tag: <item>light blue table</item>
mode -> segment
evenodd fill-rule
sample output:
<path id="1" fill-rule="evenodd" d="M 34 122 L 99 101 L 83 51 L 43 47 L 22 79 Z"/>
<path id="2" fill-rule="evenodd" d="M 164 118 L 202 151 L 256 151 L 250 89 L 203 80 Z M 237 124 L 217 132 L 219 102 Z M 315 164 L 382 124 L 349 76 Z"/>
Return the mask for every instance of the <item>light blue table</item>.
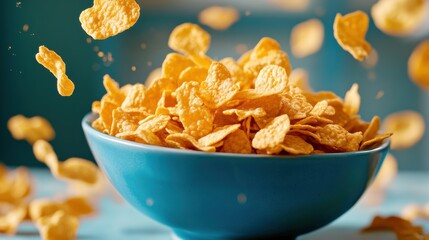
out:
<path id="1" fill-rule="evenodd" d="M 360 234 L 359 229 L 369 223 L 375 214 L 390 215 L 399 213 L 403 207 L 410 203 L 424 203 L 429 202 L 429 173 L 419 172 L 421 173 L 401 172 L 397 177 L 387 193 L 386 200 L 383 204 L 375 207 L 367 207 L 360 203 L 330 225 L 314 232 L 300 237 L 299 240 L 326 240 L 339 239 L 356 240 L 360 239 L 371 240 L 396 239 L 392 233 L 382 233 Z M 174 238 L 167 228 L 149 219 L 141 214 L 126 203 L 120 203 L 115 199 L 108 197 L 101 199 L 101 203 L 98 207 L 99 213 L 95 216 L 87 218 L 81 221 L 81 225 L 79 230 L 78 239 L 99 239 L 108 240 L 113 239 L 142 240 L 172 240 Z M 34 197 L 49 197 L 64 191 L 64 184 L 53 179 L 47 170 L 32 170 L 31 172 L 36 184 L 37 190 Z M 17 236 L 11 237 L 0 236 L 0 239 L 16 240 L 21 239 L 39 239 L 38 230 L 30 223 L 25 223 L 20 226 Z M 417 223 L 424 226 L 427 233 L 429 230 L 429 222 L 419 221 Z"/>

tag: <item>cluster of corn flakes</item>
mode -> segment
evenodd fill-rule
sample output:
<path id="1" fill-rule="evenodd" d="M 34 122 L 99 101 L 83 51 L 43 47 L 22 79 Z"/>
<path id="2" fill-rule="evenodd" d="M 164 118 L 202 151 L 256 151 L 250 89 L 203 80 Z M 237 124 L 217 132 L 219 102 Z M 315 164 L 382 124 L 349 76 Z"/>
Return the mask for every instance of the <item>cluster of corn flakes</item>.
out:
<path id="1" fill-rule="evenodd" d="M 360 97 L 358 91 L 358 84 L 354 84 L 343 99 L 331 92 L 312 92 L 306 83 L 301 83 L 302 74 L 289 81 L 291 68 L 287 54 L 281 50 L 280 44 L 272 38 L 264 38 L 250 51 L 246 53 L 237 61 L 231 58 L 214 61 L 205 54 L 210 46 L 210 35 L 195 24 L 185 23 L 173 30 L 169 40 L 169 46 L 180 53 L 169 53 L 162 65 L 162 75 L 146 86 L 142 84 L 120 86 L 108 74 L 104 78 L 104 83 L 107 93 L 101 100 L 93 103 L 93 112 L 99 114 L 99 118 L 93 122 L 93 127 L 102 132 L 120 138 L 141 143 L 167 147 L 214 152 L 273 154 L 288 154 L 292 155 L 358 151 L 376 147 L 392 134 L 379 134 L 380 120 L 377 116 L 369 123 L 363 122 L 357 114 L 360 106 Z"/>
<path id="2" fill-rule="evenodd" d="M 0 165 L 0 233 L 14 234 L 19 225 L 22 221 L 30 220 L 36 225 L 40 232 L 43 239 L 47 240 L 54 239 L 75 239 L 79 224 L 79 218 L 85 216 L 93 214 L 95 210 L 89 194 L 83 194 L 77 193 L 62 200 L 46 199 L 30 199 L 33 188 L 28 170 L 22 167 L 16 169 L 12 174 L 8 174 L 7 170 L 4 166 Z M 52 147 L 47 141 L 53 139 L 55 132 L 50 123 L 45 119 L 39 116 L 28 118 L 18 115 L 11 118 L 8 122 L 8 127 L 13 137 L 18 140 L 25 139 L 33 145 L 34 154 L 38 160 L 44 162 L 50 169 L 54 177 L 74 183 L 78 183 L 86 186 L 86 188 L 99 184 L 100 172 L 95 164 L 87 160 L 79 158 L 71 158 L 62 162 L 58 161 L 57 156 Z"/>
<path id="3" fill-rule="evenodd" d="M 31 194 L 32 190 L 32 186 L 30 177 L 29 173 L 27 169 L 23 167 L 17 168 L 11 175 L 8 171 L 4 165 L 0 165 L 0 233 L 13 234 L 15 233 L 19 225 L 24 219 L 27 213 L 26 206 L 27 201 Z"/>
<path id="4" fill-rule="evenodd" d="M 425 234 L 423 227 L 414 225 L 409 221 L 399 217 L 394 216 L 384 217 L 379 216 L 375 216 L 370 225 L 362 229 L 363 233 L 369 232 L 380 231 L 393 231 L 399 240 L 424 240 L 429 238 L 429 234 Z"/>

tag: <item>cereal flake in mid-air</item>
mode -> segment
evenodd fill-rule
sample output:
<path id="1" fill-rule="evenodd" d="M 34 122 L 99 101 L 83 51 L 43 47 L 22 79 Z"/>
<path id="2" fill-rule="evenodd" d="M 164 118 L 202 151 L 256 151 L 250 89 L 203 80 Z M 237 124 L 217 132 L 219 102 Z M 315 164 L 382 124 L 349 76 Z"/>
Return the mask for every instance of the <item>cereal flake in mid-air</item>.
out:
<path id="1" fill-rule="evenodd" d="M 391 149 L 404 149 L 409 148 L 416 144 L 423 136 L 425 132 L 425 121 L 423 117 L 420 113 L 411 110 L 402 111 L 393 113 L 389 115 L 385 118 L 383 122 L 382 127 L 384 131 L 393 133 L 391 140 Z"/>
<path id="2" fill-rule="evenodd" d="M 323 24 L 320 20 L 316 19 L 311 19 L 297 25 L 292 29 L 290 41 L 291 49 L 294 56 L 298 58 L 302 58 L 308 56 L 317 52 L 321 47 L 323 43 L 324 39 L 324 28 Z"/>
<path id="3" fill-rule="evenodd" d="M 337 41 L 342 48 L 350 53 L 357 60 L 361 61 L 369 55 L 372 49 L 371 45 L 365 40 L 365 37 L 368 29 L 369 23 L 369 19 L 368 15 L 364 12 L 360 11 L 356 11 L 343 16 L 338 13 L 335 18 L 334 25 L 334 36 Z"/>
<path id="4" fill-rule="evenodd" d="M 351 116 L 352 116 L 358 113 L 359 111 L 361 100 L 361 98 L 358 92 L 359 87 L 357 83 L 354 83 L 349 91 L 346 92 L 344 102 L 343 111 Z"/>
<path id="5" fill-rule="evenodd" d="M 94 0 L 94 5 L 91 7 L 81 12 L 79 19 L 83 28 L 88 35 L 97 40 L 101 40 L 118 34 L 132 27 L 137 21 L 140 15 L 140 7 L 135 0 Z"/>
<path id="6" fill-rule="evenodd" d="M 20 140 L 24 139 L 31 144 L 40 139 L 46 140 L 48 141 L 52 140 L 55 136 L 55 132 L 49 121 L 42 117 L 38 116 L 27 118 L 22 115 L 17 115 L 12 117 L 8 121 L 7 126 L 10 132 L 15 139 Z"/>
<path id="7" fill-rule="evenodd" d="M 237 10 L 235 8 L 231 7 L 216 6 L 212 6 L 205 9 L 200 12 L 198 17 L 200 22 L 201 23 L 210 27 L 216 30 L 225 30 L 227 29 L 239 19 L 239 14 Z"/>
<path id="8" fill-rule="evenodd" d="M 380 30 L 387 34 L 397 36 L 402 36 L 409 35 L 416 31 L 424 22 L 425 18 L 427 19 L 429 12 L 426 5 L 429 4 L 424 0 L 380 0 L 372 6 L 371 10 L 371 14 L 375 24 Z"/>
<path id="9" fill-rule="evenodd" d="M 51 50 L 50 50 L 44 46 L 40 46 L 39 51 L 36 55 L 36 60 L 42 65 L 50 71 L 57 79 L 57 90 L 61 96 L 71 96 L 73 93 L 75 88 L 74 83 L 70 80 L 66 74 L 66 66 L 62 59 L 58 54 Z"/>
<path id="10" fill-rule="evenodd" d="M 409 76 L 413 82 L 425 90 L 429 90 L 429 40 L 425 40 L 418 45 L 413 51 L 408 61 L 408 72 Z"/>
<path id="11" fill-rule="evenodd" d="M 66 160 L 62 162 L 58 161 L 57 156 L 52 147 L 49 143 L 43 140 L 39 140 L 34 143 L 33 147 L 33 151 L 36 158 L 40 161 L 46 164 L 49 168 L 54 176 L 61 179 L 81 181 L 90 184 L 95 184 L 98 179 L 98 170 L 97 166 L 93 163 L 87 160 L 78 158 L 71 158 Z"/>

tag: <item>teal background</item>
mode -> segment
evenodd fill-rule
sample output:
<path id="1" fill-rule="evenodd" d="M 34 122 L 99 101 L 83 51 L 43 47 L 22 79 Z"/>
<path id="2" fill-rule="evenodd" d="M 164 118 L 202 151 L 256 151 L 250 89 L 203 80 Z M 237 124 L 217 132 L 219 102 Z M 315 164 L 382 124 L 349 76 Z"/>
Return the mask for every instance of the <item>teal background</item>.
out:
<path id="1" fill-rule="evenodd" d="M 333 1 L 323 0 L 314 1 L 307 12 L 297 14 L 284 11 L 266 1 L 208 1 L 186 0 L 181 1 L 165 0 L 138 1 L 142 9 L 140 19 L 133 28 L 117 36 L 101 41 L 86 42 L 87 36 L 80 26 L 78 18 L 81 11 L 92 5 L 92 1 L 41 0 L 37 1 L 24 0 L 17 8 L 17 1 L 1 1 L 1 42 L 0 135 L 0 161 L 10 165 L 21 165 L 42 166 L 33 157 L 31 148 L 27 142 L 13 140 L 6 128 L 7 119 L 16 114 L 23 114 L 27 116 L 40 115 L 50 120 L 57 133 L 56 139 L 52 142 L 60 158 L 77 157 L 92 158 L 80 126 L 81 119 L 90 109 L 92 101 L 100 98 L 104 93 L 102 86 L 102 77 L 106 72 L 122 84 L 142 82 L 151 70 L 161 65 L 164 57 L 170 50 L 167 46 L 168 35 L 176 25 L 188 21 L 197 22 L 198 11 L 214 4 L 236 6 L 240 11 L 241 19 L 229 29 L 223 32 L 213 31 L 205 27 L 212 35 L 212 46 L 208 54 L 217 60 L 227 56 L 239 57 L 234 48 L 239 44 L 245 44 L 250 48 L 254 46 L 262 36 L 275 37 L 289 54 L 293 67 L 301 67 L 308 70 L 311 84 L 315 90 L 331 90 L 342 96 L 349 89 L 353 82 L 359 83 L 362 100 L 361 114 L 364 119 L 370 120 L 371 116 L 377 114 L 384 117 L 393 112 L 408 109 L 417 110 L 425 116 L 427 126 L 429 117 L 429 94 L 421 90 L 409 81 L 407 74 L 407 60 L 412 50 L 420 41 L 428 36 L 401 38 L 390 37 L 382 33 L 371 23 L 367 38 L 379 54 L 379 63 L 372 69 L 366 68 L 339 47 L 332 35 L 332 23 L 337 12 L 345 13 L 359 9 L 368 10 L 374 0 Z M 315 54 L 303 59 L 296 59 L 290 54 L 289 35 L 293 25 L 313 17 L 323 20 L 325 27 L 325 41 L 321 50 Z M 72 97 L 66 98 L 59 96 L 56 89 L 56 80 L 49 71 L 40 66 L 34 59 L 40 45 L 45 45 L 59 54 L 67 64 L 67 73 L 77 87 Z M 429 169 L 429 136 L 426 132 L 423 140 L 410 149 L 392 152 L 398 158 L 400 169 L 422 170 Z M 105 53 L 111 52 L 115 61 L 109 66 L 105 66 L 94 50 L 96 46 Z M 374 99 L 379 90 L 384 91 L 384 96 L 379 100 Z M 25 24 L 29 24 L 29 32 L 23 32 L 21 28 Z M 376 80 L 370 80 L 369 74 L 375 74 Z M 136 66 L 137 71 L 131 71 L 131 66 Z M 249 16 L 244 15 L 246 11 L 250 12 Z M 146 47 L 142 48 L 142 42 Z"/>

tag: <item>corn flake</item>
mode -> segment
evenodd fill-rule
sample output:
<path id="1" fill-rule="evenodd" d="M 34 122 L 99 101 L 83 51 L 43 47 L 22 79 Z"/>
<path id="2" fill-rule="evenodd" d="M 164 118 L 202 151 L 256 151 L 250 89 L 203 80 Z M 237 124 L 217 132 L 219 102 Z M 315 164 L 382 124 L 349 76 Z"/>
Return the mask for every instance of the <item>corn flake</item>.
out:
<path id="1" fill-rule="evenodd" d="M 429 39 L 419 44 L 413 51 L 408 61 L 408 73 L 410 78 L 413 82 L 419 86 L 424 89 L 429 90 L 429 68 L 426 66 L 429 66 Z"/>
<path id="2" fill-rule="evenodd" d="M 276 65 L 267 65 L 260 71 L 258 76 L 255 82 L 255 91 L 257 95 L 264 96 L 271 95 L 280 93 L 286 89 L 288 83 L 288 79 L 287 74 L 285 69 Z"/>
<path id="3" fill-rule="evenodd" d="M 50 216 L 42 217 L 36 220 L 36 224 L 38 228 L 43 240 L 71 239 L 76 239 L 77 229 L 78 231 L 79 223 L 77 217 L 69 214 L 62 210 L 59 210 Z"/>
<path id="4" fill-rule="evenodd" d="M 27 213 L 27 210 L 25 206 L 21 205 L 17 206 L 6 206 L 6 208 L 8 208 L 4 214 L 1 210 L 5 208 L 4 206 L 0 206 L 0 218 L 0 234 L 4 233 L 10 235 L 11 235 L 15 234 L 17 230 L 19 225 L 24 219 Z"/>
<path id="5" fill-rule="evenodd" d="M 372 6 L 371 10 L 371 14 L 375 24 L 380 30 L 387 34 L 396 36 L 400 36 L 409 35 L 416 31 L 423 23 L 426 16 L 427 18 L 426 1 L 424 0 L 380 0 Z"/>
<path id="6" fill-rule="evenodd" d="M 250 139 L 249 141 L 248 137 L 244 131 L 240 129 L 239 129 L 234 132 L 228 135 L 225 140 L 224 143 L 222 150 L 224 152 L 231 153 L 235 153 L 248 154 L 252 153 L 252 149 Z"/>
<path id="7" fill-rule="evenodd" d="M 313 146 L 300 137 L 292 135 L 286 135 L 284 140 L 282 144 L 280 144 L 281 148 L 285 151 L 293 155 L 302 155 L 311 154 L 314 150 Z"/>
<path id="8" fill-rule="evenodd" d="M 52 140 L 55 136 L 55 132 L 49 121 L 42 117 L 36 116 L 31 118 L 27 118 L 21 115 L 16 115 L 8 120 L 7 126 L 12 135 L 15 139 L 20 140 L 24 139 L 31 144 L 40 139 L 47 140 L 47 141 Z"/>
<path id="9" fill-rule="evenodd" d="M 214 6 L 212 6 L 205 9 L 200 12 L 198 17 L 200 22 L 201 23 L 210 27 L 216 30 L 225 30 L 227 29 L 239 19 L 239 15 L 238 11 L 234 8 L 230 7 Z"/>
<path id="10" fill-rule="evenodd" d="M 356 11 L 345 15 L 337 14 L 335 18 L 334 25 L 334 36 L 337 41 L 343 49 L 349 52 L 357 60 L 361 61 L 369 55 L 372 49 L 371 45 L 365 40 L 365 36 L 367 32 L 369 23 L 369 19 L 366 13 L 360 11 Z"/>
<path id="11" fill-rule="evenodd" d="M 61 96 L 71 96 L 73 93 L 75 88 L 74 83 L 70 80 L 66 74 L 66 66 L 61 57 L 55 52 L 49 49 L 44 46 L 40 46 L 39 51 L 36 55 L 36 59 L 38 63 L 39 63 L 49 70 L 57 79 L 57 90 Z"/>
<path id="12" fill-rule="evenodd" d="M 284 141 L 286 135 L 290 128 L 290 121 L 288 115 L 284 114 L 279 116 L 275 118 L 270 122 L 262 129 L 258 131 L 252 141 L 252 146 L 257 149 L 262 149 L 273 148 L 277 146 Z"/>
<path id="13" fill-rule="evenodd" d="M 218 128 L 214 129 L 213 132 L 199 139 L 198 141 L 201 145 L 206 146 L 212 146 L 221 141 L 230 134 L 239 129 L 240 125 L 241 124 L 235 124 L 233 125 L 228 125 Z"/>
<path id="14" fill-rule="evenodd" d="M 307 56 L 311 55 L 317 52 L 321 47 L 323 43 L 324 39 L 324 28 L 323 24 L 320 20 L 316 19 L 311 19 L 297 25 L 292 29 L 290 41 L 292 53 L 295 57 L 299 58 L 303 58 Z"/>
<path id="15" fill-rule="evenodd" d="M 354 133 L 350 133 L 339 125 L 329 124 L 318 130 L 317 134 L 320 138 L 320 142 L 321 144 L 336 150 L 348 152 L 355 151 L 359 150 L 359 147 L 363 137 L 361 132 Z"/>
<path id="16" fill-rule="evenodd" d="M 175 134 L 171 134 L 166 137 L 166 142 L 172 146 L 178 148 L 183 149 L 187 149 L 198 150 L 206 152 L 215 152 L 216 148 L 213 146 L 205 146 L 200 143 L 193 136 L 186 134 L 181 133 L 177 133 Z"/>
<path id="17" fill-rule="evenodd" d="M 416 144 L 423 137 L 425 130 L 425 121 L 423 117 L 420 113 L 413 111 L 407 110 L 409 111 L 402 111 L 393 113 L 386 117 L 383 122 L 382 127 L 384 131 L 393 133 L 391 140 L 391 149 L 404 149 L 409 148 Z"/>
<path id="18" fill-rule="evenodd" d="M 361 98 L 358 92 L 359 87 L 357 83 L 354 83 L 349 91 L 346 92 L 344 101 L 343 110 L 346 113 L 350 116 L 352 116 L 358 113 L 359 111 L 361 100 Z"/>
<path id="19" fill-rule="evenodd" d="M 140 7 L 135 0 L 94 0 L 94 4 L 92 7 L 85 10 L 80 14 L 79 20 L 83 29 L 89 35 L 94 39 L 99 40 L 105 39 L 118 34 L 132 27 L 137 21 L 140 15 Z"/>
<path id="20" fill-rule="evenodd" d="M 202 67 L 198 66 L 192 66 L 188 67 L 181 72 L 179 77 L 178 80 L 178 84 L 179 86 L 183 84 L 184 82 L 195 81 L 200 83 L 206 79 L 207 78 L 208 70 Z"/>
<path id="21" fill-rule="evenodd" d="M 212 112 L 209 108 L 205 106 L 202 100 L 198 97 L 197 93 L 200 85 L 196 82 L 190 81 L 192 82 L 186 82 L 180 87 L 176 90 L 176 94 L 178 103 L 178 112 L 180 120 L 184 127 L 184 132 L 198 138 L 206 135 L 210 133 L 213 128 L 213 124 L 214 116 Z"/>
<path id="22" fill-rule="evenodd" d="M 56 154 L 54 150 L 51 145 L 47 142 L 43 140 L 39 140 L 34 143 L 33 148 L 34 154 L 38 160 L 46 164 L 49 168 L 54 176 L 61 179 L 70 180 L 81 181 L 90 184 L 96 184 L 98 177 L 98 170 L 97 166 L 93 163 L 87 160 L 79 158 L 70 158 L 63 162 L 59 162 Z"/>
<path id="23" fill-rule="evenodd" d="M 396 235 L 398 239 L 424 239 L 423 227 L 419 226 L 415 226 L 410 222 L 406 220 L 399 217 L 394 216 L 384 217 L 379 216 L 375 216 L 370 225 L 362 229 L 362 232 L 384 231 L 388 230 L 393 231 Z"/>
<path id="24" fill-rule="evenodd" d="M 213 62 L 208 71 L 208 75 L 205 81 L 200 83 L 198 96 L 204 101 L 205 105 L 211 108 L 219 108 L 234 97 L 234 95 L 238 92 L 240 87 L 233 80 L 227 68 L 222 64 L 218 62 Z"/>

